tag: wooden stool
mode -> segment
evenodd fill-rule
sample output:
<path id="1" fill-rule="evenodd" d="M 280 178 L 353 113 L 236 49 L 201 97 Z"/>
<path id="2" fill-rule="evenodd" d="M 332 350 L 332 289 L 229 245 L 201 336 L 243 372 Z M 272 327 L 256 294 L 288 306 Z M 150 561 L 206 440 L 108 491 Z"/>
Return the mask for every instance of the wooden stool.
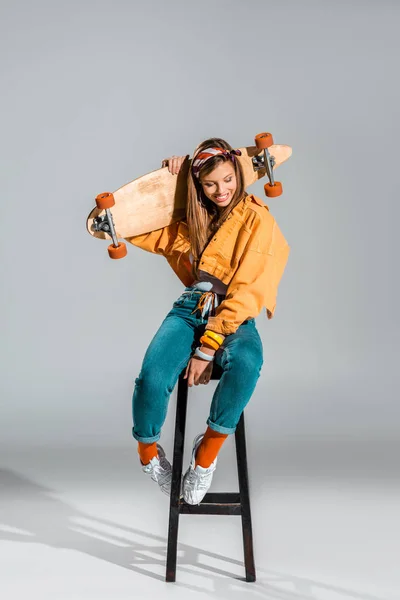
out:
<path id="1" fill-rule="evenodd" d="M 241 516 L 244 551 L 244 563 L 247 582 L 254 582 L 256 577 L 254 560 L 247 464 L 244 417 L 244 413 L 242 413 L 235 432 L 235 440 L 239 488 L 239 492 L 215 493 L 207 493 L 199 505 L 190 505 L 180 498 L 180 491 L 182 472 L 186 420 L 188 389 L 187 379 L 184 379 L 185 367 L 179 377 L 178 386 L 172 474 L 166 570 L 166 582 L 175 582 L 176 578 L 177 547 L 179 519 L 179 514 L 234 515 Z M 211 379 L 219 380 L 223 372 L 222 368 L 214 362 Z"/>

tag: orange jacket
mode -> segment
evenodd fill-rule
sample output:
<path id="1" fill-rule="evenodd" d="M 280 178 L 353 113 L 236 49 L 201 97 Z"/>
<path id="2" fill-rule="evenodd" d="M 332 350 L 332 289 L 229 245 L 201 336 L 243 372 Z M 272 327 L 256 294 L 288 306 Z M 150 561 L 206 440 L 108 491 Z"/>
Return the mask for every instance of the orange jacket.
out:
<path id="1" fill-rule="evenodd" d="M 259 315 L 264 306 L 269 320 L 273 316 L 276 305 L 277 290 L 287 262 L 290 248 L 268 208 L 258 197 L 249 194 L 233 209 L 204 250 L 201 257 L 199 268 L 218 278 L 228 286 L 225 299 L 215 308 L 215 315 L 208 318 L 207 329 L 226 335 L 233 334 L 245 320 Z M 190 245 L 187 222 L 177 220 L 175 223 L 151 232 L 126 238 L 127 241 L 147 251 L 165 256 L 169 264 L 184 285 L 191 286 L 194 282 L 191 272 L 191 264 L 189 258 Z M 185 253 L 177 266 L 178 256 L 181 251 Z"/>

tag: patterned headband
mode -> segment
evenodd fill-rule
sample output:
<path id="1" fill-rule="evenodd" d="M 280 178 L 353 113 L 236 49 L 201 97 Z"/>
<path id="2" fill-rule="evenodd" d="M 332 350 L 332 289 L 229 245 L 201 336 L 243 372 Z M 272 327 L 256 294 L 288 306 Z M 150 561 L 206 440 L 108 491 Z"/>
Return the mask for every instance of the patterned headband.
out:
<path id="1" fill-rule="evenodd" d="M 205 162 L 209 159 L 213 157 L 218 155 L 222 155 L 230 158 L 233 162 L 235 155 L 239 156 L 242 154 L 240 150 L 233 150 L 229 151 L 219 147 L 209 147 L 202 151 L 197 155 L 193 161 L 192 166 L 192 171 L 195 176 L 199 179 L 199 173 Z"/>

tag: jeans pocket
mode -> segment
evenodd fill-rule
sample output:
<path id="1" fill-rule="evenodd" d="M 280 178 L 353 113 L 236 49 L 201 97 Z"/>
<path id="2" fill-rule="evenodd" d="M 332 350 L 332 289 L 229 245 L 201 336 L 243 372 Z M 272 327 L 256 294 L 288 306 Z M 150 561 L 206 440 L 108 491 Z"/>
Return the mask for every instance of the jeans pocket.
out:
<path id="1" fill-rule="evenodd" d="M 190 299 L 190 295 L 188 294 L 183 294 L 173 303 L 173 307 L 178 307 L 183 305 Z"/>

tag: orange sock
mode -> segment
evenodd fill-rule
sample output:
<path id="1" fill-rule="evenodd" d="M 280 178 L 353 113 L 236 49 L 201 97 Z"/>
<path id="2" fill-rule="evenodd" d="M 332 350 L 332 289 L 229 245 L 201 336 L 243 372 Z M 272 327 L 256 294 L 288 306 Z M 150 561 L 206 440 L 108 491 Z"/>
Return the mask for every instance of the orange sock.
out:
<path id="1" fill-rule="evenodd" d="M 214 431 L 208 426 L 205 434 L 200 444 L 196 454 L 195 467 L 199 464 L 201 466 L 205 468 L 209 467 L 218 455 L 219 451 L 228 435 Z"/>
<path id="2" fill-rule="evenodd" d="M 150 443 L 145 443 L 138 441 L 138 451 L 142 464 L 145 465 L 149 463 L 152 458 L 158 455 L 157 445 L 156 442 Z"/>

